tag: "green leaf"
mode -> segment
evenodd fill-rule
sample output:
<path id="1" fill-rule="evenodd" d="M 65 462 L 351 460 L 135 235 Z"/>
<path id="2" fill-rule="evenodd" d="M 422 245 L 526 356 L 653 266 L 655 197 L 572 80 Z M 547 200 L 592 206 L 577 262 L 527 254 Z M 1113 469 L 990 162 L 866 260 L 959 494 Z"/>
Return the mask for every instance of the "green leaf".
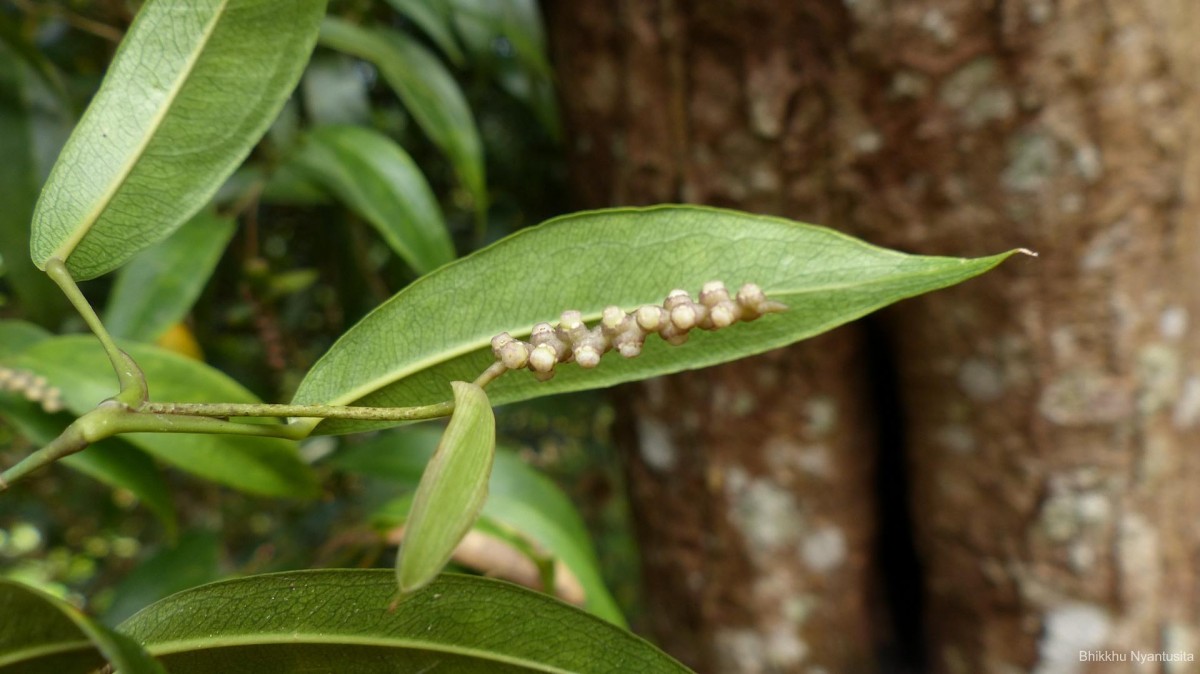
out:
<path id="1" fill-rule="evenodd" d="M 36 269 L 29 257 L 30 221 L 40 185 L 35 134 L 37 121 L 51 119 L 53 115 L 33 110 L 33 99 L 36 92 L 28 69 L 4 43 L 0 42 L 0 158 L 0 205 L 0 256 L 5 270 L 4 279 L 20 302 L 22 310 L 28 317 L 44 326 L 55 327 L 68 307 L 65 297 L 46 276 Z"/>
<path id="2" fill-rule="evenodd" d="M 37 343 L 51 337 L 51 333 L 39 326 L 28 322 L 17 320 L 0 320 L 0 359 L 8 358 L 15 355 Z"/>
<path id="3" fill-rule="evenodd" d="M 353 672 L 361 674 L 392 672 L 441 672 L 502 674 L 520 672 L 555 672 L 648 674 L 686 672 L 686 668 L 637 636 L 547 596 L 503 582 L 474 577 L 443 575 L 428 588 L 403 598 L 392 611 L 387 604 L 395 589 L 395 577 L 383 570 L 324 570 L 265 575 L 216 583 L 178 594 L 146 609 L 122 625 L 121 630 L 140 642 L 175 674 L 195 672 Z"/>
<path id="4" fill-rule="evenodd" d="M 625 626 L 624 618 L 604 583 L 589 535 L 582 519 L 568 497 L 547 477 L 528 465 L 511 449 L 500 447 L 496 453 L 488 489 L 488 496 L 481 513 L 481 521 L 486 519 L 509 529 L 535 544 L 541 553 L 561 561 L 581 585 L 588 610 L 620 626 Z M 426 464 L 433 453 L 439 437 L 436 430 L 422 426 L 378 435 L 370 440 L 344 448 L 332 456 L 329 463 L 338 469 L 372 477 L 393 480 L 414 488 Z M 408 499 L 397 499 L 383 506 L 374 516 L 376 523 L 391 528 L 404 522 L 408 515 Z"/>
<path id="5" fill-rule="evenodd" d="M 185 534 L 175 545 L 160 550 L 140 564 L 123 579 L 115 589 L 112 603 L 102 617 L 106 624 L 116 625 L 147 606 L 178 592 L 212 582 L 221 577 L 218 566 L 221 543 L 219 538 L 212 532 L 201 531 Z"/>
<path id="6" fill-rule="evenodd" d="M 202 291 L 234 233 L 236 221 L 204 209 L 165 240 L 139 253 L 119 272 L 104 314 L 104 324 L 114 336 L 151 344 L 171 326 L 183 320 Z"/>
<path id="7" fill-rule="evenodd" d="M 316 479 L 307 465 L 301 462 L 294 442 L 271 438 L 197 434 L 131 433 L 122 437 L 155 457 L 198 476 L 248 492 L 271 496 L 308 497 L 318 494 Z M 10 365 L 40 374 L 62 390 L 64 403 L 74 414 L 81 415 L 115 393 L 116 386 L 112 369 L 97 341 L 89 336 L 65 336 L 40 342 L 10 361 Z M 200 362 L 149 345 L 123 344 L 123 348 L 141 365 L 155 399 L 176 402 L 213 402 L 260 403 L 254 395 L 222 373 Z"/>
<path id="8" fill-rule="evenodd" d="M 477 129 L 464 95 L 454 78 L 439 60 L 407 35 L 384 29 L 366 29 L 330 16 L 322 25 L 320 39 L 322 45 L 373 63 L 433 143 L 447 155 L 463 185 L 474 198 L 477 212 L 482 213 L 488 204 L 482 146 Z"/>
<path id="9" fill-rule="evenodd" d="M 123 674 L 166 674 L 164 669 L 133 641 L 98 624 L 64 601 L 16 582 L 0 579 L 0 615 L 7 618 L 0 621 L 0 673 L 30 674 L 92 671 L 108 663 Z"/>
<path id="10" fill-rule="evenodd" d="M 488 484 L 495 448 L 495 419 L 487 396 L 479 385 L 456 381 L 451 384 L 454 392 L 455 410 L 441 440 L 419 483 L 396 564 L 396 573 L 401 593 L 409 593 L 426 586 L 442 570 L 458 544 L 470 529 L 487 498 Z"/>
<path id="11" fill-rule="evenodd" d="M 292 158 L 293 163 L 314 181 L 321 184 L 376 228 L 395 252 L 418 274 L 426 273 L 454 259 L 455 252 L 438 202 L 420 170 L 405 151 L 387 136 L 367 128 L 348 126 L 325 126 L 310 133 L 303 146 Z"/>
<path id="12" fill-rule="evenodd" d="M 199 0 L 186 3 L 152 0 L 143 5 L 119 49 L 100 88 L 55 165 L 33 215 L 32 260 L 43 270 L 49 257 L 63 258 L 77 281 L 94 277 L 116 268 L 138 250 L 165 237 L 207 203 L 261 137 L 297 83 L 314 45 L 325 0 Z"/>
<path id="13" fill-rule="evenodd" d="M 601 387 L 739 359 L 811 337 L 899 300 L 955 284 L 991 269 L 1013 253 L 975 259 L 914 256 L 879 248 L 828 229 L 776 218 L 701 207 L 668 206 L 644 209 L 617 209 L 568 215 L 518 233 L 415 281 L 351 328 L 308 373 L 295 395 L 295 402 L 403 406 L 434 403 L 448 399 L 447 381 L 472 380 L 494 361 L 489 340 L 501 331 L 525 338 L 537 322 L 556 321 L 563 310 L 580 310 L 589 323 L 597 320 L 605 306 L 614 305 L 630 310 L 644 304 L 660 304 L 671 289 L 682 288 L 696 294 L 706 281 L 721 280 L 734 289 L 747 281 L 759 284 L 770 298 L 788 304 L 790 310 L 717 331 L 696 331 L 686 344 L 672 347 L 655 337 L 648 340 L 641 356 L 627 360 L 610 351 L 594 371 L 564 364 L 550 382 L 538 383 L 528 371 L 511 372 L 489 385 L 488 396 L 496 405 L 557 393 Z M 328 434 L 370 427 L 354 422 L 324 422 L 317 430 Z"/>
<path id="14" fill-rule="evenodd" d="M 386 0 L 396 11 L 405 16 L 424 32 L 445 54 L 455 65 L 462 65 L 465 59 L 464 55 L 453 32 L 452 22 L 449 7 L 444 0 Z"/>
<path id="15" fill-rule="evenodd" d="M 303 99 L 308 118 L 314 126 L 337 124 L 363 124 L 368 122 L 371 116 L 366 70 L 357 61 L 340 54 L 319 54 L 314 56 L 305 72 L 302 84 Z"/>
<path id="16" fill-rule="evenodd" d="M 115 488 L 127 490 L 135 496 L 163 523 L 169 537 L 174 537 L 178 531 L 175 511 L 168 488 L 152 459 L 140 450 L 117 438 L 108 438 L 60 461 L 68 467 Z M 0 415 L 30 441 L 44 446 L 61 434 L 70 422 L 68 415 L 49 415 L 40 406 L 9 393 L 0 392 Z"/>

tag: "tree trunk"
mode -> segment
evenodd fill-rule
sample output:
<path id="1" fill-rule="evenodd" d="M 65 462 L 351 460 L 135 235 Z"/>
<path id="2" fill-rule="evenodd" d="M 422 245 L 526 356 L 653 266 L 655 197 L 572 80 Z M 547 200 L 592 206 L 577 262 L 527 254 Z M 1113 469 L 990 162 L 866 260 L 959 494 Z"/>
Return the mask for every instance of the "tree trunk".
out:
<path id="1" fill-rule="evenodd" d="M 1200 291 L 1192 278 L 1200 267 L 1200 169 L 1198 95 L 1200 5 L 1191 0 L 969 0 L 579 1 L 548 4 L 579 195 L 584 205 L 682 200 L 776 213 L 842 228 L 882 244 L 929 254 L 980 255 L 1023 245 L 1040 251 L 1041 259 L 1016 261 L 963 286 L 902 303 L 885 314 L 895 348 L 926 602 L 924 621 L 931 670 L 947 672 L 1125 672 L 1128 662 L 1079 662 L 1081 652 L 1200 654 L 1200 332 Z M 714 671 L 858 671 L 871 653 L 870 439 L 868 398 L 852 369 L 865 361 L 854 329 L 760 359 L 646 385 L 631 396 L 639 446 L 631 473 L 655 628 L 667 648 Z M 841 547 L 841 565 L 813 565 L 805 551 Z M 814 437 L 823 399 L 837 422 L 824 441 Z M 1194 663 L 1138 665 L 1139 672 L 1197 671 Z M 829 459 L 810 462 L 818 445 Z"/>

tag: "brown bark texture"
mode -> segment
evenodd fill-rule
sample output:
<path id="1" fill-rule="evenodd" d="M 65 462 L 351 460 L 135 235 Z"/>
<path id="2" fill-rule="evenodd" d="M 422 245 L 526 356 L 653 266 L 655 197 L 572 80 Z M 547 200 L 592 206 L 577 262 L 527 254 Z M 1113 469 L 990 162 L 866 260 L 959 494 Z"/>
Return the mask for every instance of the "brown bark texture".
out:
<path id="1" fill-rule="evenodd" d="M 1197 663 L 1081 662 L 1080 651 L 1200 656 L 1200 172 L 1200 4 L 1192 0 L 579 0 L 547 4 L 578 196 L 583 206 L 678 201 L 724 205 L 826 224 L 886 245 L 926 254 L 983 255 L 1024 245 L 1042 257 L 1015 261 L 962 286 L 901 303 L 884 315 L 895 346 L 925 603 L 924 623 L 930 670 L 942 672 L 1197 672 Z M 872 648 L 870 418 L 860 374 L 862 341 L 850 330 L 751 361 L 645 384 L 629 397 L 638 446 L 631 471 L 653 628 L 667 648 L 706 672 L 864 671 Z"/>

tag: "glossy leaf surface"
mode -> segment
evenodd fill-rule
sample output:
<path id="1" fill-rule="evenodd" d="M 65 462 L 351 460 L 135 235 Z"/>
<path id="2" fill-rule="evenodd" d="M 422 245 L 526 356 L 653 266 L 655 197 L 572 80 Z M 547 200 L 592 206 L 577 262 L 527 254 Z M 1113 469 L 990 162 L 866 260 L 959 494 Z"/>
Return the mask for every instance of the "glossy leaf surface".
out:
<path id="1" fill-rule="evenodd" d="M 482 388 L 474 384 L 452 381 L 455 409 L 436 450 L 425 469 L 417 489 L 396 564 L 396 573 L 401 592 L 408 593 L 426 586 L 443 568 L 478 516 L 487 497 L 488 483 L 495 451 L 495 418 L 488 399 Z"/>
<path id="2" fill-rule="evenodd" d="M 202 291 L 234 233 L 236 221 L 206 210 L 197 214 L 165 240 L 140 252 L 119 272 L 104 313 L 104 324 L 114 336 L 147 343 L 153 343 L 171 326 L 183 320 Z"/>
<path id="3" fill-rule="evenodd" d="M 390 138 L 376 131 L 354 126 L 325 126 L 309 134 L 304 145 L 292 159 L 293 163 L 315 182 L 320 183 L 373 226 L 397 254 L 418 274 L 426 273 L 454 259 L 455 252 L 438 202 L 420 170 L 406 152 Z"/>
<path id="4" fill-rule="evenodd" d="M 110 66 L 107 76 L 57 161 L 33 215 L 32 259 L 42 269 L 51 256 L 63 259 L 77 280 L 95 277 L 120 265 L 138 250 L 166 236 L 200 209 L 246 156 L 270 124 L 296 84 L 313 47 L 325 5 L 324 0 L 152 0 L 143 5 Z"/>
<path id="5" fill-rule="evenodd" d="M 915 256 L 883 249 L 828 229 L 776 218 L 702 207 L 668 206 L 643 209 L 617 209 L 568 215 L 518 233 L 417 280 L 352 327 L 309 372 L 294 398 L 298 402 L 402 406 L 432 403 L 449 399 L 448 381 L 472 380 L 493 361 L 490 338 L 505 331 L 524 339 L 538 321 L 556 322 L 564 309 L 580 310 L 590 326 L 609 304 L 630 310 L 644 304 L 660 304 L 671 289 L 682 288 L 695 295 L 706 281 L 721 280 L 733 289 L 748 281 L 761 285 L 769 298 L 788 304 L 788 311 L 712 332 L 694 331 L 688 343 L 674 347 L 652 336 L 639 358 L 625 359 L 610 351 L 593 371 L 563 364 L 550 382 L 537 382 L 528 371 L 511 372 L 489 385 L 488 394 L 495 405 L 544 395 L 600 387 L 740 359 L 816 335 L 899 300 L 955 284 L 989 270 L 1013 253 L 975 259 Z M 325 422 L 317 430 L 336 433 L 365 428 L 362 423 Z"/>
<path id="6" fill-rule="evenodd" d="M 308 497 L 317 494 L 316 480 L 308 466 L 301 461 L 294 442 L 272 438 L 195 434 L 132 433 L 121 437 L 160 459 L 193 474 L 252 493 L 274 496 Z M 116 392 L 115 379 L 111 367 L 97 341 L 89 336 L 65 336 L 42 341 L 13 358 L 10 364 L 46 376 L 51 385 L 61 387 L 66 407 L 79 416 Z M 222 373 L 200 362 L 154 347 L 136 344 L 122 344 L 144 370 L 153 399 L 176 402 L 261 402 L 248 391 Z"/>
<path id="7" fill-rule="evenodd" d="M 390 572 L 366 570 L 325 570 L 266 575 L 221 582 L 177 594 L 142 611 L 120 626 L 121 630 L 141 642 L 175 674 L 218 672 L 230 673 L 276 671 L 381 673 L 388 672 L 438 672 L 475 673 L 556 672 L 649 674 L 687 672 L 686 668 L 638 637 L 550 597 L 503 582 L 476 577 L 444 575 L 428 587 L 400 600 L 393 610 L 388 608 L 395 591 L 395 578 Z"/>
<path id="8" fill-rule="evenodd" d="M 16 582 L 0 579 L 0 654 L 0 674 L 61 674 L 65 672 L 88 672 L 100 668 L 107 662 L 124 674 L 166 674 L 161 666 L 133 641 L 98 624 L 64 601 Z"/>
<path id="9" fill-rule="evenodd" d="M 441 61 L 409 36 L 395 31 L 364 28 L 334 17 L 326 18 L 321 28 L 321 43 L 325 46 L 373 63 L 425 133 L 449 158 L 463 185 L 475 200 L 477 209 L 485 208 L 487 201 L 482 145 L 474 119 L 460 87 Z"/>

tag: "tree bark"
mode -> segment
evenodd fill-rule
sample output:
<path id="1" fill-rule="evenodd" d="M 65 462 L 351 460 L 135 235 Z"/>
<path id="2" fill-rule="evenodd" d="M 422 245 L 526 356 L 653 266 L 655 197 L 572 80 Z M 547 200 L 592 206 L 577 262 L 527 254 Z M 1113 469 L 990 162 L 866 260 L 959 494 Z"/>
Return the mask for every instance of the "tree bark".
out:
<path id="1" fill-rule="evenodd" d="M 1080 651 L 1200 654 L 1200 385 L 1200 292 L 1193 278 L 1200 265 L 1199 41 L 1200 5 L 1190 0 L 973 0 L 621 1 L 579 0 L 548 5 L 580 201 L 585 205 L 683 200 L 785 215 L 845 229 L 879 243 L 929 254 L 979 255 L 1023 245 L 1040 251 L 1041 259 L 1016 261 L 963 286 L 903 303 L 884 315 L 895 343 L 926 602 L 924 619 L 931 669 L 944 672 L 1125 672 L 1130 663 L 1080 662 Z M 655 627 L 668 648 L 716 671 L 857 671 L 871 650 L 870 507 L 855 511 L 861 533 L 837 516 L 870 501 L 867 394 L 839 369 L 864 362 L 851 329 L 832 356 L 820 356 L 821 343 L 645 386 L 632 396 L 639 447 L 631 474 Z M 803 466 L 815 416 L 796 412 L 827 396 L 839 422 L 825 446 L 836 480 L 811 476 Z M 802 553 L 823 526 L 841 530 L 847 562 L 823 574 Z M 741 433 L 726 401 L 739 394 L 758 403 Z M 656 443 L 679 451 L 669 473 L 656 464 Z M 1140 664 L 1137 672 L 1197 671 L 1194 664 Z M 702 412 L 694 423 L 675 423 L 687 409 Z M 765 523 L 793 523 L 763 536 Z M 764 371 L 789 385 L 758 382 Z M 788 476 L 778 465 L 802 466 Z"/>
<path id="2" fill-rule="evenodd" d="M 852 325 L 807 343 L 734 364 L 627 387 L 617 396 L 642 555 L 651 628 L 663 646 L 699 671 L 772 672 L 820 665 L 831 671 L 860 671 L 872 661 L 878 627 L 873 566 L 877 508 L 874 494 L 875 432 L 865 380 L 861 327 Z M 744 53 L 759 30 L 780 28 L 767 13 L 729 33 L 725 13 L 698 7 L 693 17 L 672 3 L 548 3 L 567 121 L 571 128 L 576 192 L 582 206 L 690 201 L 827 221 L 832 203 L 823 197 L 830 175 L 825 166 L 787 159 L 827 151 L 821 126 L 793 130 L 789 150 L 777 146 L 786 119 L 788 98 L 765 100 L 781 65 L 802 44 L 806 60 L 820 62 L 819 26 L 804 31 L 815 40 L 784 44 L 782 31 L 759 57 L 768 66 L 748 65 Z M 760 107 L 745 110 L 743 95 Z M 793 194 L 783 191 L 785 179 L 793 182 Z"/>

